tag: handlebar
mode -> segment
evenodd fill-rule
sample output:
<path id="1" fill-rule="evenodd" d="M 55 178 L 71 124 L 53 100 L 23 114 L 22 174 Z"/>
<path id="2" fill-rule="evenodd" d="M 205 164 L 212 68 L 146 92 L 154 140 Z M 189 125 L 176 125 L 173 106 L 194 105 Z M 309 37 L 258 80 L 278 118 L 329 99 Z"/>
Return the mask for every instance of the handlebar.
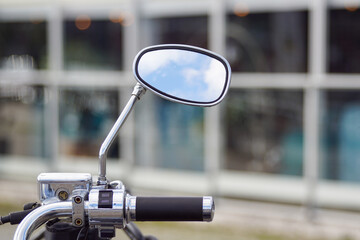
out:
<path id="1" fill-rule="evenodd" d="M 34 210 L 25 217 L 18 226 L 14 235 L 14 240 L 27 240 L 33 231 L 49 220 L 59 217 L 70 217 L 72 214 L 72 202 L 68 201 L 63 202 L 58 202 L 46 205 L 41 206 Z"/>
<path id="2" fill-rule="evenodd" d="M 114 192 L 111 206 L 99 204 L 95 206 L 90 197 L 89 201 L 84 201 L 84 214 L 89 217 L 89 221 L 95 220 L 96 224 L 89 222 L 94 225 L 99 224 L 104 220 L 104 223 L 119 227 L 121 227 L 120 223 L 124 223 L 123 227 L 128 223 L 132 221 L 212 221 L 215 208 L 212 197 L 137 197 L 128 195 L 122 199 L 117 199 L 122 197 Z M 24 240 L 28 239 L 33 231 L 43 224 L 52 219 L 62 217 L 72 217 L 74 213 L 72 200 L 47 204 L 37 208 L 27 215 L 19 225 L 14 236 L 13 240 Z M 98 203 L 102 203 L 102 199 L 100 197 Z M 92 196 L 99 196 L 98 192 Z M 122 208 L 118 207 L 122 204 Z"/>

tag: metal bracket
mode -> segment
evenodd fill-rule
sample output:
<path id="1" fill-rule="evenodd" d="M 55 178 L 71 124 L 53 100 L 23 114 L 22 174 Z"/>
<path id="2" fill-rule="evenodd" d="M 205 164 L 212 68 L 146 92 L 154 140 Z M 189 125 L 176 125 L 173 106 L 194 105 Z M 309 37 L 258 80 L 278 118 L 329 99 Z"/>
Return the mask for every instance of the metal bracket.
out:
<path id="1" fill-rule="evenodd" d="M 97 183 L 97 185 L 107 185 L 108 183 L 106 176 L 106 164 L 107 154 L 110 147 L 114 140 L 117 136 L 120 129 L 132 110 L 135 104 L 146 91 L 147 90 L 138 83 L 135 86 L 131 96 L 127 104 L 122 111 L 120 115 L 114 124 L 112 128 L 103 142 L 99 151 L 99 175 Z"/>
<path id="2" fill-rule="evenodd" d="M 76 190 L 74 190 L 72 196 L 72 225 L 76 227 L 83 227 L 85 223 L 85 208 L 84 203 L 88 193 L 86 190 L 78 189 Z"/>

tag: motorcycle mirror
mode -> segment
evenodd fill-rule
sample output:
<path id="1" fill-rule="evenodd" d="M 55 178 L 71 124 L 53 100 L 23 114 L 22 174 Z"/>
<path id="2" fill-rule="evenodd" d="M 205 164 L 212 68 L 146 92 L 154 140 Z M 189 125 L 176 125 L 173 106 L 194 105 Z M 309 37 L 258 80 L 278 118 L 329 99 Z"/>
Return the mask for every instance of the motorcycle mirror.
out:
<path id="1" fill-rule="evenodd" d="M 148 47 L 139 52 L 134 61 L 133 68 L 135 77 L 142 86 L 152 91 L 163 98 L 173 101 L 196 106 L 212 106 L 217 104 L 223 99 L 226 94 L 230 84 L 231 70 L 228 62 L 222 57 L 210 51 L 201 48 L 185 45 L 171 44 Z"/>

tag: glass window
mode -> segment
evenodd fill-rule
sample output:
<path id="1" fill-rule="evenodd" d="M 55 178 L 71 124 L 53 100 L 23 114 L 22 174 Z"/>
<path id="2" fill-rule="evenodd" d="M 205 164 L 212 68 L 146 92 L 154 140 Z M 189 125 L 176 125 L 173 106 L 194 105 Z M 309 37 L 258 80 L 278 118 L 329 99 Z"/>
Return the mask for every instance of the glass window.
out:
<path id="1" fill-rule="evenodd" d="M 43 21 L 35 21 L 31 22 L 0 22 L 0 68 L 7 69 L 43 69 L 47 67 L 47 53 L 46 30 L 46 23 Z"/>
<path id="2" fill-rule="evenodd" d="M 359 59 L 360 52 L 360 48 L 359 44 L 360 40 L 360 16 L 358 11 L 338 10 L 329 10 L 329 33 L 330 43 L 328 61 L 329 71 L 333 73 L 359 73 L 360 57 Z"/>
<path id="3" fill-rule="evenodd" d="M 27 156 L 38 158 L 46 158 L 44 138 L 44 88 L 35 86 L 29 86 L 13 85 L 11 86 L 1 86 L 0 91 L 0 155 Z"/>
<path id="4" fill-rule="evenodd" d="M 307 72 L 307 44 L 308 38 L 307 34 L 308 30 L 307 25 L 308 20 L 307 16 L 307 12 L 283 12 L 261 13 L 253 13 L 247 14 L 236 12 L 227 16 L 226 46 L 227 50 L 226 54 L 233 71 L 250 72 Z"/>
<path id="5" fill-rule="evenodd" d="M 117 91 L 109 90 L 70 89 L 60 89 L 60 112 L 59 116 L 60 132 L 60 145 L 59 150 L 61 155 L 82 156 L 97 157 L 99 152 L 100 146 L 118 117 L 119 111 L 119 106 L 118 101 L 119 97 Z M 115 141 L 109 151 L 108 156 L 111 158 L 119 158 L 119 144 Z"/>
<path id="6" fill-rule="evenodd" d="M 208 47 L 208 21 L 207 17 L 203 16 L 197 16 L 195 17 L 181 17 L 161 18 L 146 20 L 145 24 L 147 24 L 145 30 L 149 32 L 146 33 L 148 42 L 142 44 L 148 45 L 157 44 L 186 44 L 206 48 Z"/>
<path id="7" fill-rule="evenodd" d="M 87 16 L 80 16 L 74 21 L 65 21 L 65 46 L 64 50 L 65 66 L 66 70 L 90 70 L 88 69 L 97 70 L 123 70 L 123 46 L 122 42 L 123 28 L 119 22 L 94 20 Z"/>
<path id="8" fill-rule="evenodd" d="M 149 93 L 144 96 L 142 100 L 138 104 L 135 110 L 136 114 L 136 124 L 137 128 L 136 139 L 136 163 L 144 166 L 166 168 L 201 171 L 203 170 L 204 146 L 203 108 L 184 105 L 168 101 Z"/>
<path id="9" fill-rule="evenodd" d="M 236 170 L 294 175 L 302 175 L 303 169 L 303 130 L 302 126 L 303 116 L 303 93 L 299 90 L 260 90 L 234 90 L 230 91 L 226 99 L 225 111 L 226 137 L 226 149 L 225 168 L 229 170 Z"/>
<path id="10" fill-rule="evenodd" d="M 324 92 L 323 97 L 324 111 L 322 115 L 322 154 L 322 176 L 326 179 L 346 181 L 360 182 L 360 92 L 357 90 L 332 90 Z"/>
<path id="11" fill-rule="evenodd" d="M 137 140 L 136 163 L 144 166 L 166 168 L 201 171 L 204 171 L 204 132 L 203 125 L 204 113 L 202 108 L 182 105 L 164 100 L 151 93 L 147 93 L 144 98 L 137 106 L 136 111 L 136 119 L 137 127 L 136 138 Z M 172 43 L 193 45 L 198 47 L 207 48 L 208 42 L 208 26 L 207 17 L 203 16 L 195 16 L 193 17 L 178 17 L 149 19 L 143 22 L 147 27 L 142 29 L 148 31 L 145 33 L 147 42 L 142 44 L 148 45 Z"/>

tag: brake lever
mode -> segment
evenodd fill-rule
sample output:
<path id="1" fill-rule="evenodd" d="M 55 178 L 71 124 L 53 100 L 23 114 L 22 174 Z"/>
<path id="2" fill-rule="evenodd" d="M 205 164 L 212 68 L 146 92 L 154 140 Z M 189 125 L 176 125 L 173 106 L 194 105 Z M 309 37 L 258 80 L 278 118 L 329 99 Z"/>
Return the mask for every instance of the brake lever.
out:
<path id="1" fill-rule="evenodd" d="M 143 235 L 141 231 L 135 223 L 131 222 L 130 223 L 129 222 L 123 230 L 131 240 L 157 240 L 157 238 L 153 236 L 143 236 Z"/>

